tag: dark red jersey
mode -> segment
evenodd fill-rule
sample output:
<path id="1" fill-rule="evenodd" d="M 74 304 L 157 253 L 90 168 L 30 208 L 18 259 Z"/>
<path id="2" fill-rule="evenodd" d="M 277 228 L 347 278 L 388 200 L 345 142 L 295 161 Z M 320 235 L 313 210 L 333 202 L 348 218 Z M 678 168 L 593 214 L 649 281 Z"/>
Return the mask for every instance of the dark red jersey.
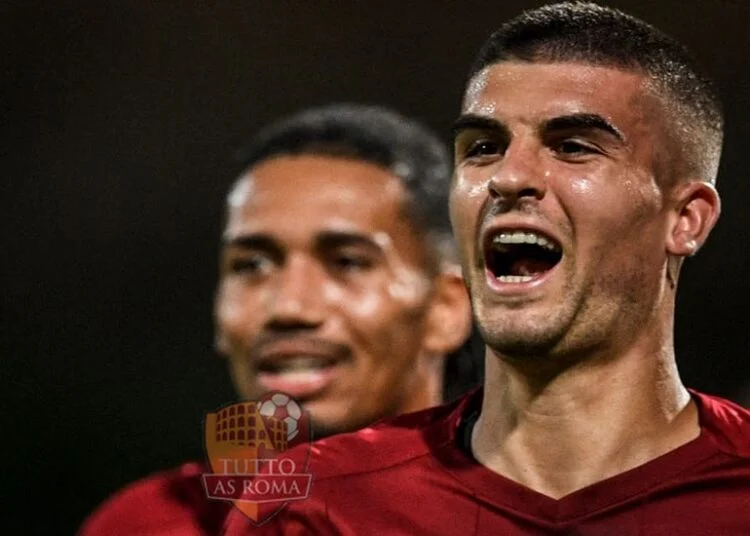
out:
<path id="1" fill-rule="evenodd" d="M 202 473 L 211 471 L 206 465 L 195 463 L 189 463 L 171 471 L 160 473 L 137 482 L 121 491 L 106 502 L 87 519 L 80 531 L 78 536 L 204 536 L 220 534 L 222 523 L 229 509 L 228 503 L 220 502 L 207 499 L 202 480 Z"/>
<path id="2" fill-rule="evenodd" d="M 725 400 L 692 392 L 699 409 L 701 432 L 698 438 L 648 463 L 555 500 L 490 471 L 473 459 L 465 442 L 465 427 L 480 406 L 482 393 L 477 392 L 454 404 L 412 414 L 353 433 L 333 437 L 312 444 L 309 469 L 313 476 L 310 498 L 289 503 L 275 516 L 259 527 L 237 510 L 230 512 L 226 527 L 227 536 L 260 535 L 462 535 L 485 534 L 511 536 L 573 535 L 578 536 L 750 536 L 750 412 Z M 302 461 L 308 454 L 302 445 L 290 453 Z"/>

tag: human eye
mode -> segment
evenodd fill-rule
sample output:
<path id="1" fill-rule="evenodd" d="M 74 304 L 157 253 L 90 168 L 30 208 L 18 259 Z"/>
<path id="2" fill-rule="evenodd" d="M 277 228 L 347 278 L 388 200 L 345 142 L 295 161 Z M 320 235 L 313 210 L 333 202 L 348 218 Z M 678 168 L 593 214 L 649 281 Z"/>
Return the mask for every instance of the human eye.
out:
<path id="1" fill-rule="evenodd" d="M 494 155 L 499 154 L 500 148 L 498 143 L 490 140 L 477 140 L 469 145 L 464 156 L 467 158 L 474 158 Z"/>
<path id="2" fill-rule="evenodd" d="M 457 136 L 455 142 L 455 152 L 456 162 L 481 163 L 493 160 L 504 152 L 505 146 L 493 133 L 489 132 L 468 130 L 462 133 Z"/>
<path id="3" fill-rule="evenodd" d="M 231 257 L 228 262 L 229 273 L 253 276 L 258 276 L 267 274 L 273 269 L 274 261 L 267 254 L 257 252 L 240 254 Z"/>
<path id="4" fill-rule="evenodd" d="M 601 150 L 593 144 L 574 138 L 568 138 L 559 141 L 553 145 L 552 150 L 559 156 L 564 159 L 571 160 L 580 160 L 593 155 L 601 154 Z"/>
<path id="5" fill-rule="evenodd" d="M 363 272 L 370 270 L 374 267 L 375 263 L 374 259 L 369 255 L 359 252 L 342 250 L 334 252 L 331 256 L 330 262 L 334 270 L 338 272 L 345 273 Z"/>

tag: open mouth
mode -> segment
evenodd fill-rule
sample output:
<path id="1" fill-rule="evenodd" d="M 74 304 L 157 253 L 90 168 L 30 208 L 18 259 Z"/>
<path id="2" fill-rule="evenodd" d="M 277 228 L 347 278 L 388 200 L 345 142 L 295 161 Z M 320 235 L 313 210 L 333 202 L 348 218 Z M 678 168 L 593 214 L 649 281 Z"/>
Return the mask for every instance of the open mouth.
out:
<path id="1" fill-rule="evenodd" d="M 348 360 L 345 350 L 337 345 L 323 341 L 277 341 L 263 347 L 259 352 L 255 360 L 255 370 L 258 383 L 267 391 L 281 391 L 301 401 L 322 394 L 344 371 L 343 366 Z"/>
<path id="2" fill-rule="evenodd" d="M 562 257 L 562 247 L 550 237 L 534 231 L 504 230 L 492 236 L 485 248 L 485 260 L 487 268 L 500 283 L 523 283 L 530 282 L 543 276 L 558 264 Z"/>

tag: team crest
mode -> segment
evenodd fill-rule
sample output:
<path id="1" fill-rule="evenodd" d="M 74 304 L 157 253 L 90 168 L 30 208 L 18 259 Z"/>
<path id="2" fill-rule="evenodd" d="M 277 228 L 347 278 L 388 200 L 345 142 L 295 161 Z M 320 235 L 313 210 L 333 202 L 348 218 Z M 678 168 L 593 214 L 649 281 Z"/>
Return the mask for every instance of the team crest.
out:
<path id="1" fill-rule="evenodd" d="M 284 507 L 289 501 L 302 500 L 308 496 L 311 483 L 311 475 L 306 471 L 310 453 L 308 447 L 301 462 L 301 457 L 290 458 L 284 455 L 285 451 L 297 445 L 309 445 L 310 439 L 309 417 L 294 399 L 282 392 L 270 392 L 257 401 L 236 403 L 207 414 L 205 424 L 205 445 L 212 473 L 203 475 L 204 487 L 209 498 L 217 500 L 230 501 L 257 525 L 262 524 Z"/>

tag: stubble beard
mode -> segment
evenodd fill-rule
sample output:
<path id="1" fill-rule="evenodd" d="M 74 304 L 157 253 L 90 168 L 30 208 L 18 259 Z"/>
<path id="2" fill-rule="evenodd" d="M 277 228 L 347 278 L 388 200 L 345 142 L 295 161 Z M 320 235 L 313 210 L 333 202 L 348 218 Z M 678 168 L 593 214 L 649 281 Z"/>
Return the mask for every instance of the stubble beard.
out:
<path id="1" fill-rule="evenodd" d="M 565 327 L 558 319 L 550 318 L 543 319 L 537 318 L 529 318 L 526 325 L 518 325 L 520 320 L 512 319 L 509 323 L 502 319 L 494 319 L 490 317 L 483 320 L 477 319 L 478 330 L 485 344 L 497 354 L 510 360 L 518 360 L 527 361 L 542 360 L 549 356 L 559 344 L 565 333 Z"/>
<path id="2" fill-rule="evenodd" d="M 474 319 L 484 343 L 499 356 L 510 361 L 516 361 L 529 363 L 563 359 L 569 345 L 568 336 L 575 327 L 575 319 L 584 313 L 585 305 L 580 302 L 581 288 L 577 293 L 574 289 L 566 288 L 563 293 L 564 301 L 553 306 L 534 311 L 529 306 L 507 307 L 485 303 L 473 300 Z"/>

